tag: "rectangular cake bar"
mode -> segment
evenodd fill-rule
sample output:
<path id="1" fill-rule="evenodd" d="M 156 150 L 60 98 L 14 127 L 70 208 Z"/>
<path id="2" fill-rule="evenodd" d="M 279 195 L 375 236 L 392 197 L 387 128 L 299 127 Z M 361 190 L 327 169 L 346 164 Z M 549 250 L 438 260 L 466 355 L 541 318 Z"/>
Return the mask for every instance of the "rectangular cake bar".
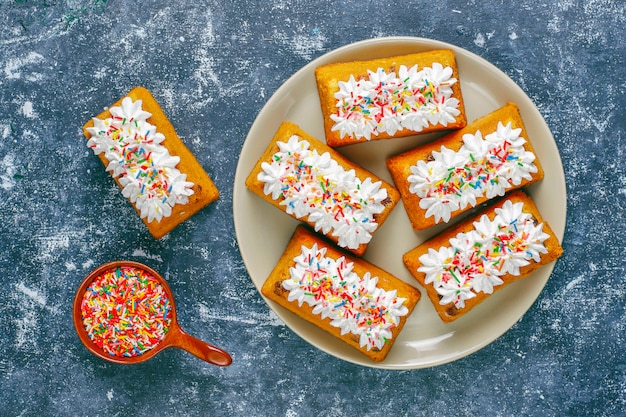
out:
<path id="1" fill-rule="evenodd" d="M 408 270 L 423 287 L 441 319 L 445 322 L 451 322 L 464 315 L 497 291 L 516 281 L 526 277 L 540 267 L 554 261 L 562 255 L 563 249 L 548 223 L 544 221 L 532 199 L 522 191 L 515 191 L 494 205 L 423 243 L 404 255 L 403 261 Z"/>
<path id="2" fill-rule="evenodd" d="M 442 130 L 453 130 L 465 126 L 466 118 L 455 54 L 449 48 L 377 59 L 326 64 L 315 69 L 315 73 L 324 123 L 326 142 L 331 148 L 371 140 L 395 138 Z"/>
<path id="3" fill-rule="evenodd" d="M 140 87 L 135 87 L 126 95 L 84 125 L 83 132 L 88 140 L 87 144 L 98 156 L 115 181 L 122 190 L 123 195 L 128 198 L 154 238 L 159 239 L 171 231 L 179 224 L 209 204 L 217 200 L 220 192 L 192 153 L 179 138 L 172 125 L 158 103 L 147 89 Z"/>
<path id="4" fill-rule="evenodd" d="M 420 298 L 420 292 L 415 288 L 365 260 L 351 256 L 301 224 L 296 229 L 283 254 L 262 287 L 262 294 L 298 316 L 308 321 L 355 348 L 376 362 L 384 360 Z"/>
<path id="5" fill-rule="evenodd" d="M 414 230 L 422 230 L 442 222 L 447 222 L 468 210 L 490 199 L 502 196 L 507 192 L 527 186 L 541 180 L 544 173 L 528 136 L 518 108 L 514 103 L 510 103 L 476 120 L 464 128 L 448 134 L 441 138 L 388 159 L 387 165 L 396 186 L 402 196 L 403 203 Z"/>
<path id="6" fill-rule="evenodd" d="M 392 185 L 352 162 L 336 151 L 313 137 L 292 122 L 283 122 L 246 180 L 246 185 L 249 189 L 269 203 L 295 218 L 307 223 L 317 231 L 323 234 L 343 248 L 359 256 L 363 255 L 376 230 L 381 226 L 401 197 L 398 192 Z"/>

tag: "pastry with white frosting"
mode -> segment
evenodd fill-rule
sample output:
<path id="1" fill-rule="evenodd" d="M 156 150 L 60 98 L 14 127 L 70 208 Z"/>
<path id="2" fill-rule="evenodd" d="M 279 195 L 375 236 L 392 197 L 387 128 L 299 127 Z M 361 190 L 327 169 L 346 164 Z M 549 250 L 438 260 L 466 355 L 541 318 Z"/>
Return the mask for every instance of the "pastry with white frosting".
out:
<path id="1" fill-rule="evenodd" d="M 541 180 L 544 174 L 528 136 L 518 108 L 511 102 L 466 126 L 439 139 L 388 159 L 387 165 L 395 184 L 402 196 L 403 203 L 414 230 L 421 230 L 439 223 L 447 223 L 456 216 L 488 200 L 503 196 L 507 192 L 522 188 Z"/>
<path id="2" fill-rule="evenodd" d="M 316 139 L 291 122 L 283 122 L 274 137 L 246 180 L 246 186 L 266 201 L 293 217 L 307 223 L 318 232 L 325 235 L 339 246 L 359 256 L 363 255 L 375 232 L 382 224 L 393 209 L 400 197 L 398 191 L 390 184 L 354 163 L 350 161 L 338 152 Z"/>
<path id="3" fill-rule="evenodd" d="M 456 130 L 466 125 L 466 119 L 455 55 L 452 50 L 444 49 L 378 59 L 327 64 L 316 68 L 315 73 L 324 122 L 326 141 L 329 146 L 336 147 L 370 140 L 395 138 L 443 130 Z"/>
<path id="4" fill-rule="evenodd" d="M 515 191 L 494 205 L 423 243 L 403 256 L 403 261 L 408 270 L 425 289 L 437 313 L 444 322 L 451 322 L 462 316 L 499 290 L 516 281 L 529 276 L 533 271 L 559 258 L 563 251 L 559 241 L 550 227 L 542 218 L 534 202 L 522 191 Z"/>
<path id="5" fill-rule="evenodd" d="M 363 259 L 351 256 L 301 224 L 296 229 L 282 256 L 262 287 L 262 294 L 298 316 L 308 321 L 355 348 L 377 362 L 385 359 L 420 297 L 417 289 Z"/>
<path id="6" fill-rule="evenodd" d="M 148 90 L 142 87 L 135 87 L 125 96 L 99 115 L 84 125 L 83 132 L 88 140 L 87 145 L 100 159 L 121 189 L 123 194 L 132 204 L 154 238 L 159 239 L 171 231 L 179 224 L 219 197 L 219 192 L 214 183 L 194 156 L 179 138 L 170 122 L 157 102 Z"/>

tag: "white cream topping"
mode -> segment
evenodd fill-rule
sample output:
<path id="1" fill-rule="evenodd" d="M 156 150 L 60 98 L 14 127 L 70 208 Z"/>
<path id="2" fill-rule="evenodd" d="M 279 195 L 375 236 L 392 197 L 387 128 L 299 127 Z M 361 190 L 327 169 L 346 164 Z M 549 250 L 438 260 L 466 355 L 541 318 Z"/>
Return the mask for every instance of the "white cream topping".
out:
<path id="1" fill-rule="evenodd" d="M 283 288 L 289 291 L 288 299 L 290 302 L 297 301 L 300 307 L 305 302 L 313 308 L 313 313 L 320 315 L 322 319 L 330 318 L 333 326 L 341 329 L 341 335 L 349 333 L 359 336 L 360 347 L 366 346 L 368 350 L 375 348 L 381 349 L 392 337 L 392 330 L 399 325 L 401 317 L 408 314 L 408 309 L 404 306 L 405 298 L 398 298 L 396 290 L 387 291 L 377 286 L 378 277 L 371 277 L 368 271 L 361 277 L 353 271 L 353 263 L 346 261 L 345 257 L 334 259 L 326 256 L 326 248 L 318 249 L 317 243 L 309 248 L 302 246 L 301 254 L 294 258 L 294 266 L 290 268 L 290 278 L 283 281 Z"/>
<path id="2" fill-rule="evenodd" d="M 531 260 L 540 262 L 540 254 L 548 252 L 543 242 L 550 236 L 543 232 L 543 223 L 536 225 L 532 215 L 523 212 L 523 202 L 513 203 L 509 199 L 502 207 L 495 210 L 496 215 L 493 221 L 485 214 L 474 225 L 474 229 L 466 233 L 460 233 L 449 240 L 450 246 L 442 246 L 437 250 L 430 248 L 427 254 L 420 256 L 419 260 L 422 265 L 417 270 L 426 274 L 425 284 L 432 284 L 441 298 L 440 305 L 452 303 L 458 308 L 463 308 L 466 300 L 473 298 L 480 292 L 492 294 L 495 286 L 503 284 L 501 277 L 507 273 L 516 276 L 520 275 L 520 268 L 529 264 Z"/>
<path id="3" fill-rule="evenodd" d="M 356 80 L 352 74 L 347 82 L 338 82 L 339 91 L 335 93 L 337 113 L 329 116 L 335 123 L 331 131 L 339 131 L 341 137 L 347 136 L 370 140 L 372 135 L 377 136 L 383 132 L 392 135 L 405 129 L 419 132 L 430 125 L 447 125 L 454 122 L 460 113 L 458 99 L 452 97 L 453 93 L 451 86 L 457 82 L 450 67 L 444 67 L 437 62 L 430 67 L 425 67 L 418 71 L 417 64 L 409 68 L 401 64 L 398 74 L 394 72 L 387 73 L 381 67 L 375 72 L 369 70 L 367 79 Z"/>
<path id="4" fill-rule="evenodd" d="M 457 153 L 443 146 L 440 152 L 432 151 L 433 160 L 428 162 L 421 160 L 409 168 L 412 174 L 408 178 L 410 192 L 421 198 L 419 206 L 426 211 L 426 218 L 434 216 L 436 223 L 449 221 L 453 211 L 476 205 L 476 199 L 484 196 L 491 198 L 504 195 L 507 189 L 514 185 L 518 185 L 524 180 L 532 180 L 532 174 L 538 171 L 534 163 L 535 155 L 524 148 L 526 140 L 520 136 L 521 128 L 512 129 L 510 121 L 505 127 L 499 122 L 496 131 L 489 134 L 483 139 L 480 131 L 463 135 L 463 144 Z"/>
<path id="5" fill-rule="evenodd" d="M 287 142 L 276 142 L 280 150 L 272 156 L 272 162 L 262 162 L 262 171 L 258 175 L 258 180 L 264 182 L 264 193 L 276 200 L 281 199 L 280 204 L 286 207 L 286 212 L 298 218 L 307 217 L 308 221 L 314 224 L 315 230 L 338 237 L 338 246 L 355 249 L 361 244 L 370 242 L 374 230 L 379 226 L 373 216 L 384 211 L 385 206 L 381 202 L 387 198 L 387 190 L 381 187 L 382 181 L 372 182 L 371 177 L 361 181 L 356 175 L 354 170 L 347 171 L 341 166 L 326 152 L 320 155 L 317 151 L 309 149 L 310 143 L 293 134 Z"/>
<path id="6" fill-rule="evenodd" d="M 176 167 L 180 160 L 179 156 L 171 156 L 167 148 L 160 144 L 165 138 L 155 127 L 146 121 L 152 114 L 142 110 L 142 100 L 134 101 L 126 96 L 119 107 L 109 108 L 112 117 L 104 120 L 93 118 L 94 126 L 87 129 L 92 136 L 87 143 L 97 156 L 102 153 L 109 162 L 106 168 L 114 178 L 118 178 L 121 185 L 123 195 L 133 202 L 139 211 L 141 218 L 147 217 L 148 222 L 159 221 L 164 217 L 170 216 L 174 205 L 188 203 L 188 196 L 193 194 L 193 183 L 186 181 L 186 174 L 182 174 Z"/>

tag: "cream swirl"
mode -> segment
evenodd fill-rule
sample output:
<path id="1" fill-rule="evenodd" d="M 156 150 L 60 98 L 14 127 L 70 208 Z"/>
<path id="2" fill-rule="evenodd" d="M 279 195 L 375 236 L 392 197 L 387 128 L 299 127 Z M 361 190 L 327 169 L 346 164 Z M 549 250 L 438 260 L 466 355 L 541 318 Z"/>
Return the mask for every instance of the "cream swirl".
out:
<path id="1" fill-rule="evenodd" d="M 543 232 L 543 223 L 535 225 L 535 219 L 529 214 L 523 211 L 523 202 L 513 203 L 508 199 L 502 207 L 495 210 L 496 215 L 493 221 L 485 214 L 477 221 L 473 223 L 474 229 L 466 233 L 460 233 L 449 240 L 449 246 L 443 246 L 438 249 L 430 248 L 427 254 L 420 256 L 419 260 L 422 264 L 417 271 L 425 273 L 425 284 L 432 284 L 441 297 L 440 305 L 452 303 L 458 308 L 463 308 L 466 300 L 473 298 L 480 292 L 492 294 L 495 286 L 503 284 L 502 275 L 509 274 L 516 276 L 520 275 L 520 268 L 529 264 L 531 260 L 539 263 L 541 254 L 548 252 L 543 242 L 550 236 Z"/>
<path id="2" fill-rule="evenodd" d="M 180 160 L 179 156 L 172 156 L 162 143 L 165 138 L 162 134 L 156 131 L 156 127 L 146 121 L 152 114 L 142 110 L 142 100 L 133 101 L 130 97 L 125 97 L 120 105 L 109 109 L 112 117 L 104 119 L 93 118 L 94 126 L 87 129 L 91 136 L 87 143 L 97 156 L 102 153 L 109 162 L 106 168 L 114 178 L 118 178 L 122 188 L 122 194 L 135 204 L 140 213 L 141 218 L 147 218 L 148 222 L 170 216 L 174 205 L 187 203 L 189 196 L 193 194 L 193 183 L 186 181 L 186 174 L 182 174 L 176 167 Z"/>
<path id="3" fill-rule="evenodd" d="M 347 261 L 343 256 L 337 259 L 326 256 L 326 247 L 320 248 L 315 244 L 311 247 L 302 246 L 301 253 L 294 259 L 294 263 L 290 270 L 290 278 L 282 282 L 283 288 L 289 291 L 288 300 L 292 302 L 297 301 L 299 306 L 306 303 L 313 308 L 312 312 L 324 319 L 329 318 L 331 325 L 340 329 L 342 335 L 349 333 L 357 335 L 361 347 L 382 349 L 393 336 L 392 330 L 399 325 L 401 317 L 408 314 L 408 308 L 404 306 L 405 298 L 398 298 L 396 290 L 387 291 L 377 286 L 378 278 L 372 277 L 368 271 L 361 277 L 353 271 L 353 263 Z"/>
<path id="4" fill-rule="evenodd" d="M 419 132 L 431 125 L 447 125 L 454 122 L 460 113 L 459 107 L 460 103 L 457 98 L 452 97 L 453 93 L 451 86 L 457 82 L 450 67 L 444 67 L 438 63 L 418 71 L 418 65 L 408 67 L 401 65 L 397 75 L 393 72 L 388 73 L 380 67 L 375 71 L 368 71 L 368 77 L 357 81 L 352 74 L 349 79 L 338 83 L 339 89 L 335 94 L 337 112 L 329 117 L 335 122 L 331 131 L 339 131 L 341 137 L 348 136 L 370 140 L 372 135 L 376 136 L 384 132 L 391 136 L 405 129 Z"/>
<path id="5" fill-rule="evenodd" d="M 316 150 L 309 150 L 310 143 L 293 134 L 287 142 L 277 142 L 280 151 L 273 155 L 271 162 L 262 162 L 262 171 L 258 175 L 258 180 L 264 183 L 264 193 L 275 200 L 281 200 L 279 204 L 285 206 L 286 212 L 299 219 L 305 217 L 314 225 L 315 230 L 337 237 L 339 246 L 355 250 L 361 244 L 369 242 L 378 224 L 374 216 L 382 212 L 386 206 L 381 202 L 387 198 L 387 190 L 381 186 L 381 181 L 373 182 L 371 177 L 361 181 L 353 170 L 346 170 L 335 161 L 328 151 L 320 155 Z"/>
<path id="6" fill-rule="evenodd" d="M 484 139 L 480 130 L 473 134 L 463 134 L 463 144 L 457 152 L 442 146 L 440 152 L 432 151 L 432 161 L 421 160 L 409 168 L 412 174 L 407 179 L 410 185 L 408 190 L 420 197 L 420 207 L 426 211 L 426 218 L 434 216 L 436 223 L 450 221 L 452 211 L 465 209 L 468 205 L 475 206 L 479 197 L 493 198 L 504 195 L 507 189 L 514 185 L 518 185 L 524 180 L 532 180 L 532 174 L 538 171 L 534 163 L 535 155 L 524 148 L 526 140 L 520 136 L 521 128 L 512 129 L 510 121 L 506 126 L 499 122 L 496 131 L 486 135 Z"/>

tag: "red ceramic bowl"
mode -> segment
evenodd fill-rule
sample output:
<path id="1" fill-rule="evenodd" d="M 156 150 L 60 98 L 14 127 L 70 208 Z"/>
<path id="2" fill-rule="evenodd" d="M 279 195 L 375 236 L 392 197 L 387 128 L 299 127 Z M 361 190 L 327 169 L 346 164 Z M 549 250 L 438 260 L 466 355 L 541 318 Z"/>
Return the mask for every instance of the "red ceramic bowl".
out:
<path id="1" fill-rule="evenodd" d="M 182 349 L 209 363 L 221 366 L 229 366 L 232 362 L 232 358 L 228 353 L 212 345 L 187 334 L 182 330 L 177 321 L 174 299 L 170 288 L 161 275 L 147 266 L 137 262 L 129 261 L 117 261 L 102 265 L 91 272 L 84 280 L 76 292 L 73 307 L 73 320 L 78 336 L 87 349 L 95 355 L 108 361 L 121 364 L 132 364 L 146 361 L 164 349 L 174 347 Z M 164 293 L 169 300 L 170 315 L 168 329 L 160 341 L 144 352 L 133 356 L 123 356 L 106 352 L 91 339 L 84 325 L 81 307 L 86 291 L 95 280 L 109 271 L 114 270 L 119 267 L 124 267 L 137 269 L 150 276 L 163 288 Z"/>

